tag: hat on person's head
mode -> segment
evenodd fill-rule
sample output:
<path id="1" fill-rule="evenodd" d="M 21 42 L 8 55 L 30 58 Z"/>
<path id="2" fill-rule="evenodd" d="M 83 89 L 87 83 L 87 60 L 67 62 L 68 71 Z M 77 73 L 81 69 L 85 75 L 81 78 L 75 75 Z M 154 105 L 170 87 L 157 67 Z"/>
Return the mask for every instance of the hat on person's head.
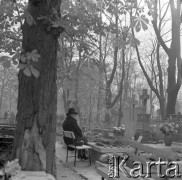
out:
<path id="1" fill-rule="evenodd" d="M 68 111 L 68 113 L 66 115 L 74 114 L 78 114 L 74 108 L 70 108 Z"/>

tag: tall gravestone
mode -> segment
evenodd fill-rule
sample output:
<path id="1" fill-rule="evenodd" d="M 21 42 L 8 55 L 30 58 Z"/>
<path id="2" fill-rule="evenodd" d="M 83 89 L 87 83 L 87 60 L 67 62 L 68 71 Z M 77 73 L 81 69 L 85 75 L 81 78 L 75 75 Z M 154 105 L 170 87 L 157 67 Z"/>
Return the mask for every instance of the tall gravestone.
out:
<path id="1" fill-rule="evenodd" d="M 141 94 L 140 98 L 142 102 L 142 113 L 140 114 L 138 114 L 137 119 L 137 128 L 141 130 L 142 130 L 143 136 L 143 140 L 141 141 L 145 142 L 149 141 L 151 139 L 150 134 L 150 114 L 145 113 L 147 112 L 147 100 L 149 99 L 149 95 L 148 94 L 147 89 L 143 89 L 142 96 Z"/>
<path id="2" fill-rule="evenodd" d="M 123 120 L 126 127 L 126 135 L 129 136 L 133 136 L 134 133 L 137 128 L 136 126 L 137 122 L 136 124 L 137 119 L 136 116 L 136 112 L 135 107 L 137 103 L 138 103 L 134 94 L 132 96 L 132 98 L 131 98 L 127 101 L 129 106 L 128 105 L 127 113 L 127 117 L 126 114 L 126 110 L 124 110 L 124 120 Z"/>

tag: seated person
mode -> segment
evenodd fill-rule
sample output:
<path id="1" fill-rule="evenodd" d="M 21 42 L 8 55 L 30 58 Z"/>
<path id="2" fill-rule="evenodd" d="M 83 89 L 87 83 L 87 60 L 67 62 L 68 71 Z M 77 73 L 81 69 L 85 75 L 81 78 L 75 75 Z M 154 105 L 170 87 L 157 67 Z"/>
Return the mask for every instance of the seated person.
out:
<path id="1" fill-rule="evenodd" d="M 76 139 L 74 140 L 76 140 L 76 144 L 74 145 L 79 146 L 80 144 L 80 146 L 84 144 L 87 144 L 87 139 L 83 136 L 82 131 L 78 125 L 77 120 L 77 118 L 76 120 L 78 114 L 75 110 L 74 108 L 70 108 L 68 111 L 67 116 L 64 122 L 63 123 L 63 130 L 66 131 L 72 131 L 74 134 Z M 85 154 L 85 150 L 79 150 L 78 153 L 78 158 L 84 159 L 88 159 Z M 75 143 L 72 140 L 72 139 L 64 137 L 64 141 L 66 145 L 73 144 Z M 67 150 L 75 150 L 73 149 L 69 147 L 68 147 L 69 149 Z"/>

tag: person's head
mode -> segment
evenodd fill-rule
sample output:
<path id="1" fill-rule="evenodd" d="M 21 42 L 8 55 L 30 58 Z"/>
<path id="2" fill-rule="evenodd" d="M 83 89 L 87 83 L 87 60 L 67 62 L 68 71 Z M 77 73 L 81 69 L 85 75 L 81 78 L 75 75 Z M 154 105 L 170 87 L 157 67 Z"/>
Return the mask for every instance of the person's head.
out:
<path id="1" fill-rule="evenodd" d="M 76 117 L 78 114 L 74 108 L 70 108 L 68 111 L 67 116 L 70 115 L 74 118 L 76 118 Z"/>

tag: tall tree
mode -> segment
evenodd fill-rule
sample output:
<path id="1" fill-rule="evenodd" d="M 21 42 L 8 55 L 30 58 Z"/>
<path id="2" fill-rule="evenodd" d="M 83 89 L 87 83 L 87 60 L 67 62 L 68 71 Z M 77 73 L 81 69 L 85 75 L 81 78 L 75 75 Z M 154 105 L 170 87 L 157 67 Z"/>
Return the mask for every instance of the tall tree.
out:
<path id="1" fill-rule="evenodd" d="M 41 171 L 43 170 L 51 174 L 56 175 L 55 154 L 56 113 L 57 93 L 56 81 L 57 65 L 57 50 L 58 38 L 63 29 L 60 25 L 60 20 L 61 16 L 60 11 L 61 0 L 38 0 L 29 0 L 25 13 L 25 20 L 21 27 L 23 36 L 21 58 L 19 63 L 20 70 L 18 75 L 19 85 L 17 114 L 16 119 L 17 123 L 16 128 L 13 153 L 14 158 L 18 158 L 21 166 L 23 170 L 35 170 Z"/>
<path id="2" fill-rule="evenodd" d="M 146 2 L 149 9 L 148 14 L 152 16 L 152 24 L 157 38 L 156 53 L 156 59 L 159 75 L 159 81 L 158 85 L 159 89 L 157 89 L 157 86 L 154 86 L 145 69 L 141 62 L 141 58 L 140 58 L 138 46 L 136 46 L 136 50 L 139 62 L 140 65 L 145 75 L 149 85 L 152 90 L 156 95 L 159 100 L 162 118 L 163 119 L 170 114 L 175 114 L 175 107 L 178 93 L 181 86 L 182 69 L 181 50 L 180 34 L 181 18 L 181 1 L 179 0 L 174 1 L 170 0 L 165 3 L 160 0 L 156 0 L 152 1 L 148 0 Z M 168 59 L 168 77 L 167 98 L 167 107 L 165 107 L 164 79 L 162 70 L 160 52 L 161 46 L 167 55 Z M 170 33 L 171 40 L 166 41 L 165 38 Z M 169 17 L 167 17 L 170 8 L 171 19 L 169 21 Z M 164 32 L 165 26 L 167 23 L 167 31 Z M 151 55 L 152 58 L 153 51 Z"/>
<path id="3" fill-rule="evenodd" d="M 160 18 L 160 12 L 158 16 L 158 5 L 162 2 L 155 0 L 154 3 L 153 19 L 152 23 L 157 37 L 160 44 L 163 48 L 168 56 L 168 77 L 167 102 L 166 113 L 167 115 L 171 114 L 175 114 L 175 107 L 178 93 L 181 86 L 182 69 L 181 50 L 180 32 L 181 20 L 181 0 L 177 0 L 175 1 L 169 0 L 169 4 L 171 12 L 171 18 L 172 16 L 171 23 L 171 38 L 170 47 L 167 46 L 164 39 L 162 38 L 160 28 L 160 24 L 158 24 L 158 18 Z M 164 14 L 162 18 L 166 15 Z"/>

